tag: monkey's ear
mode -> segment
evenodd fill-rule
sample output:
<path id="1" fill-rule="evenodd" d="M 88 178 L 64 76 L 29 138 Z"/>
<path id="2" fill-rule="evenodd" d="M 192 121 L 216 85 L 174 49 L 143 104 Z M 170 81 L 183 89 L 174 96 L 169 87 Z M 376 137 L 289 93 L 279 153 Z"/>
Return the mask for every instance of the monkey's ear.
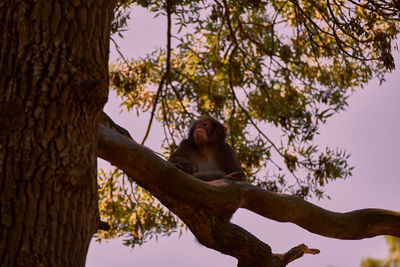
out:
<path id="1" fill-rule="evenodd" d="M 223 124 L 224 132 L 225 135 L 228 135 L 230 132 L 230 128 L 227 124 Z"/>

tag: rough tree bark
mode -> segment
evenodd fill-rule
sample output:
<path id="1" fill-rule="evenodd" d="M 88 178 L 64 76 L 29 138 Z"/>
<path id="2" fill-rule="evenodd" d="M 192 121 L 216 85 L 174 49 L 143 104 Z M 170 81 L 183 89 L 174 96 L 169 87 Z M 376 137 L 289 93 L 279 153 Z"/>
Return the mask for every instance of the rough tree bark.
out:
<path id="1" fill-rule="evenodd" d="M 230 217 L 239 208 L 245 208 L 268 218 L 282 222 L 292 222 L 311 232 L 324 236 L 342 239 L 359 239 L 381 235 L 391 235 L 400 237 L 400 212 L 378 209 L 365 209 L 344 213 L 332 212 L 290 195 L 273 193 L 263 190 L 245 182 L 235 182 L 223 179 L 210 182 L 204 182 L 180 171 L 171 164 L 158 157 L 150 150 L 103 125 L 99 125 L 98 155 L 124 171 L 139 184 L 155 196 L 167 207 L 182 219 L 199 241 L 203 245 L 234 257 L 238 259 L 238 266 L 248 267 L 253 266 L 283 266 L 300 257 L 305 253 L 316 254 L 319 250 L 311 249 L 304 245 L 300 245 L 283 254 L 272 254 L 270 247 L 240 227 L 229 222 Z"/>
<path id="2" fill-rule="evenodd" d="M 0 8 L 0 220 L 0 266 L 84 266 L 89 243 L 99 224 L 97 186 L 96 147 L 97 124 L 108 95 L 108 67 L 109 39 L 114 1 L 89 1 L 38 0 L 34 1 L 0 1 Z"/>

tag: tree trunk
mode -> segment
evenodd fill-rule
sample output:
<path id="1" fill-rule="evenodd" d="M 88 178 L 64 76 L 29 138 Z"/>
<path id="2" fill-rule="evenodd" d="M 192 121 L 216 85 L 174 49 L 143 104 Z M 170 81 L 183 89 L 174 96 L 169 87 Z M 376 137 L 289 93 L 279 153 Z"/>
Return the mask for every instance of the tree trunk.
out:
<path id="1" fill-rule="evenodd" d="M 107 98 L 109 38 L 114 1 L 55 1 L 39 0 L 33 1 L 1 1 L 0 6 L 0 216 L 0 266 L 84 266 L 89 243 L 99 224 L 97 185 L 96 146 L 97 124 Z"/>

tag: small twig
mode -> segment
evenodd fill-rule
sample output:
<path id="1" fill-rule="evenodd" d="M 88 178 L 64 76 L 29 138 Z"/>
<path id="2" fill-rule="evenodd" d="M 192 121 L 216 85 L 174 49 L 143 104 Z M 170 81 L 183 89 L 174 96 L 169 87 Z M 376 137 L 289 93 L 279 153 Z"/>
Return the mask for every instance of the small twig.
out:
<path id="1" fill-rule="evenodd" d="M 154 101 L 150 118 L 146 131 L 146 132 L 141 143 L 141 145 L 144 145 L 144 143 L 146 140 L 149 134 L 153 120 L 155 113 L 158 101 L 159 98 L 162 90 L 162 88 L 166 78 L 166 73 L 164 73 L 158 87 L 156 95 Z"/>
<path id="2" fill-rule="evenodd" d="M 122 53 L 119 46 L 118 45 L 115 40 L 111 37 L 110 38 L 113 43 L 114 43 L 115 47 L 116 50 L 122 59 L 129 68 L 131 68 L 130 65 Z"/>
<path id="3" fill-rule="evenodd" d="M 167 126 L 164 119 L 163 127 L 164 135 L 167 137 L 168 137 L 167 133 L 167 130 L 173 144 L 176 144 L 173 134 L 171 131 L 170 127 Z M 166 106 L 168 107 L 165 102 L 165 100 L 163 97 L 161 100 L 161 105 L 162 111 L 164 115 L 164 117 L 167 117 L 167 113 L 168 114 L 165 108 Z M 170 146 L 170 143 L 168 138 L 167 138 L 166 137 L 167 145 Z"/>
<path id="4" fill-rule="evenodd" d="M 172 14 L 171 7 L 171 0 L 167 0 L 166 2 L 167 16 L 167 54 L 166 69 L 166 73 L 167 83 L 170 83 L 170 69 L 171 51 L 171 12 Z"/>
<path id="5" fill-rule="evenodd" d="M 274 254 L 274 256 L 276 256 L 280 259 L 281 263 L 281 266 L 285 266 L 291 262 L 301 257 L 305 254 L 314 254 L 312 255 L 319 254 L 320 252 L 320 250 L 316 249 L 312 249 L 308 248 L 305 244 L 300 244 L 300 245 L 291 249 L 287 252 L 283 254 Z"/>
<path id="6" fill-rule="evenodd" d="M 165 80 L 167 80 L 167 84 L 171 83 L 170 82 L 170 69 L 171 47 L 171 12 L 172 14 L 171 7 L 171 1 L 167 0 L 166 4 L 167 14 L 167 51 L 166 70 L 160 82 L 153 105 L 150 119 L 147 127 L 146 132 L 141 143 L 143 146 L 149 134 L 154 117 L 157 106 L 158 100 L 161 94 Z"/>

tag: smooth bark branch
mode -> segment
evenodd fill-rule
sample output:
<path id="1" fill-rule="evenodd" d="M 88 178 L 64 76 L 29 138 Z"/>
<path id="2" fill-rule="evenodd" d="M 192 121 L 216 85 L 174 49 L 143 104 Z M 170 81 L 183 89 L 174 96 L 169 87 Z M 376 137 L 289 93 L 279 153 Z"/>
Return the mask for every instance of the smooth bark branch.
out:
<path id="1" fill-rule="evenodd" d="M 342 239 L 359 239 L 381 235 L 389 235 L 400 236 L 400 212 L 377 209 L 367 209 L 343 213 L 332 212 L 290 195 L 273 193 L 244 182 L 235 182 L 223 179 L 210 182 L 204 182 L 179 170 L 169 163 L 154 154 L 151 150 L 112 130 L 100 124 L 98 130 L 98 156 L 123 170 L 139 184 L 146 189 L 183 220 L 201 243 L 206 246 L 235 257 L 239 260 L 238 266 L 283 266 L 307 253 L 314 254 L 320 252 L 301 244 L 284 254 L 272 254 L 270 247 L 240 227 L 229 222 L 232 215 L 239 208 L 245 208 L 265 217 L 282 222 L 292 222 L 311 232 L 324 236 Z"/>
<path id="2" fill-rule="evenodd" d="M 220 180 L 209 182 L 204 182 L 182 172 L 156 155 L 148 149 L 100 125 L 99 130 L 99 156 L 109 161 L 113 164 L 126 171 L 133 174 L 139 183 L 144 183 L 153 188 L 171 194 L 171 197 L 216 211 L 234 212 L 237 208 L 245 208 L 265 217 L 281 222 L 292 222 L 309 231 L 323 236 L 344 239 L 359 239 L 382 235 L 391 235 L 400 237 L 400 212 L 380 209 L 365 209 L 342 213 L 329 211 L 296 197 L 284 194 L 273 193 L 244 182 L 234 182 L 227 180 Z"/>
<path id="3" fill-rule="evenodd" d="M 394 211 L 379 209 L 367 209 L 357 210 L 345 213 L 334 212 L 326 210 L 296 197 L 284 194 L 279 194 L 266 191 L 251 185 L 242 185 L 243 201 L 241 207 L 251 210 L 262 216 L 281 222 L 292 222 L 305 229 L 316 234 L 328 237 L 343 239 L 360 239 L 372 237 L 380 235 L 391 235 L 400 237 L 400 213 Z"/>

